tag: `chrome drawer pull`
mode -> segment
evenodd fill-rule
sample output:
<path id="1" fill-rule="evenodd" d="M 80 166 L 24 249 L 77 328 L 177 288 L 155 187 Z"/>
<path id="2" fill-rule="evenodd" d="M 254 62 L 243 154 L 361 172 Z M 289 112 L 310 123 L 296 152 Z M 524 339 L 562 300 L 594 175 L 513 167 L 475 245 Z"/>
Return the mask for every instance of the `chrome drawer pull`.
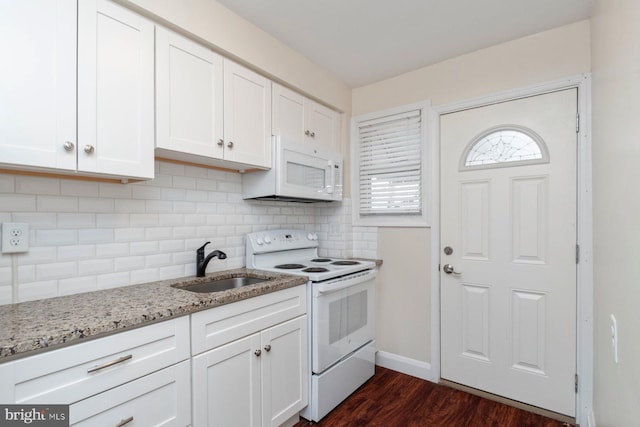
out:
<path id="1" fill-rule="evenodd" d="M 132 359 L 132 354 L 131 354 L 124 356 L 112 361 L 106 363 L 102 365 L 96 366 L 87 370 L 88 373 L 92 373 L 103 369 L 117 364 L 121 363 L 130 359 Z"/>
<path id="2" fill-rule="evenodd" d="M 130 417 L 122 420 L 117 424 L 113 427 L 121 427 L 127 424 L 132 421 L 133 421 L 134 417 L 132 416 Z"/>

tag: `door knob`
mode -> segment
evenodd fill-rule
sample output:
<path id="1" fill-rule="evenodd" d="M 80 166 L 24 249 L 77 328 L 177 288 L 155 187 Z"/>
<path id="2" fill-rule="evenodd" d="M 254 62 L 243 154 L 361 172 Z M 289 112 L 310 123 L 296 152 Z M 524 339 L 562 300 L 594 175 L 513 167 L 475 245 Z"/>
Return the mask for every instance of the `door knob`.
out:
<path id="1" fill-rule="evenodd" d="M 232 149 L 234 145 L 235 144 L 231 141 L 230 140 L 227 144 L 227 147 L 230 149 Z"/>
<path id="2" fill-rule="evenodd" d="M 255 356 L 260 357 L 261 353 L 261 351 L 262 350 L 258 349 L 254 351 Z"/>
<path id="3" fill-rule="evenodd" d="M 94 146 L 90 145 L 86 145 L 84 149 L 84 151 L 88 154 L 92 154 L 95 150 Z"/>
<path id="4" fill-rule="evenodd" d="M 454 266 L 450 264 L 445 264 L 443 267 L 443 271 L 447 274 L 452 274 L 459 275 L 462 273 L 455 271 L 455 270 Z"/>
<path id="5" fill-rule="evenodd" d="M 74 143 L 69 141 L 66 141 L 63 145 L 64 149 L 69 152 L 73 151 L 75 146 L 74 147 Z"/>
<path id="6" fill-rule="evenodd" d="M 271 349 L 271 345 L 267 344 L 267 346 L 266 344 L 264 348 L 265 350 L 265 351 L 269 352 Z"/>
<path id="7" fill-rule="evenodd" d="M 223 139 L 219 139 L 217 143 L 217 145 L 222 146 L 224 145 L 224 141 Z"/>

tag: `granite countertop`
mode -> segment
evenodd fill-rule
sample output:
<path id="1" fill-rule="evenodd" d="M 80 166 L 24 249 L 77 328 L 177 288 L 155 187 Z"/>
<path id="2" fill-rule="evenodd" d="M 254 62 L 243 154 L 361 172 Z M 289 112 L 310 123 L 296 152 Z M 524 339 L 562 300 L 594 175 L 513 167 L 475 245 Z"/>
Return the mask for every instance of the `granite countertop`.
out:
<path id="1" fill-rule="evenodd" d="M 210 274 L 203 278 L 192 277 L 154 282 L 86 293 L 0 306 L 0 363 L 64 345 L 76 343 L 89 338 L 94 338 L 159 321 L 269 293 L 306 283 L 305 277 L 242 268 Z M 264 282 L 215 293 L 196 293 L 172 287 L 172 285 L 183 286 L 190 283 L 200 283 L 211 279 L 237 277 L 241 275 L 270 279 Z"/>

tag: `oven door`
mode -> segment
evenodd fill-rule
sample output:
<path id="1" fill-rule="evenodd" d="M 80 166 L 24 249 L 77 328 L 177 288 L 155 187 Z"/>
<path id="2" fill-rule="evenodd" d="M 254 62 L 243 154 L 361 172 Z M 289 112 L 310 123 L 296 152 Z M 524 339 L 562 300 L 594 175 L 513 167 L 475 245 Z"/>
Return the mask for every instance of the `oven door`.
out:
<path id="1" fill-rule="evenodd" d="M 313 283 L 312 308 L 312 373 L 320 373 L 372 340 L 374 336 L 374 299 L 376 270 L 368 270 L 367 271 L 320 283 Z"/>

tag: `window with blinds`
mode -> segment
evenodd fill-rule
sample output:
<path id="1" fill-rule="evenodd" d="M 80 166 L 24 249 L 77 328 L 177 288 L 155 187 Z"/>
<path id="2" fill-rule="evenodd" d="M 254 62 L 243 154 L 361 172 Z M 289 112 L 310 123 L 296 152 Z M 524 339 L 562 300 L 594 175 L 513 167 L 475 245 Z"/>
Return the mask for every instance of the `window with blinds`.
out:
<path id="1" fill-rule="evenodd" d="M 421 215 L 423 207 L 423 176 L 423 110 L 419 108 L 395 114 L 359 121 L 355 125 L 359 165 L 358 177 L 359 210 L 360 216 L 389 215 Z"/>

